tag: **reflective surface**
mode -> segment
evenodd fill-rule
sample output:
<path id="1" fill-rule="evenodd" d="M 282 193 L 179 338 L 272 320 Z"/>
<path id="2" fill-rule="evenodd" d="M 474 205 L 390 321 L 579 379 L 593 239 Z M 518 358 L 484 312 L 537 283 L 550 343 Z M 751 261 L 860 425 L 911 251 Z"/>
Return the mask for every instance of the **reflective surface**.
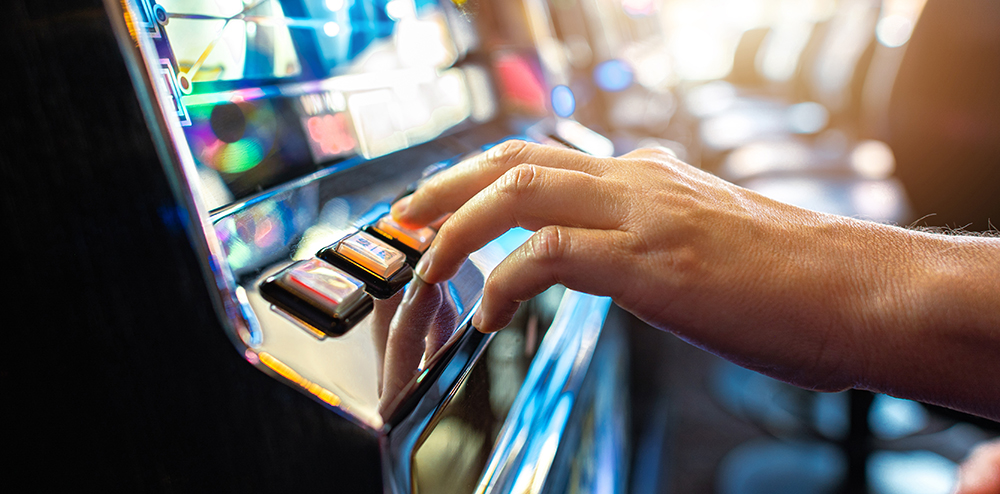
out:
<path id="1" fill-rule="evenodd" d="M 434 142 L 357 167 L 349 171 L 314 177 L 302 183 L 295 183 L 254 200 L 218 211 L 214 218 L 214 229 L 225 249 L 225 262 L 232 267 L 234 299 L 247 326 L 236 334 L 248 360 L 265 370 L 286 379 L 356 421 L 372 429 L 381 430 L 397 408 L 410 397 L 422 376 L 462 337 L 481 294 L 485 275 L 527 236 L 525 231 L 513 231 L 472 255 L 450 282 L 430 286 L 414 280 L 393 296 L 375 302 L 372 312 L 342 336 L 330 337 L 274 306 L 260 295 L 260 283 L 300 259 L 313 259 L 316 253 L 375 222 L 388 211 L 388 200 L 402 192 L 410 182 L 420 179 L 422 168 L 443 169 L 441 163 L 453 163 L 455 156 L 445 157 L 452 151 Z"/>
<path id="2" fill-rule="evenodd" d="M 436 422 L 420 439 L 412 459 L 414 492 L 431 493 L 472 492 L 489 459 L 491 451 L 525 379 L 532 361 L 555 316 L 566 289 L 556 286 L 521 306 L 511 323 L 505 329 L 494 336 L 484 356 L 461 384 L 450 401 L 441 411 Z"/>
<path id="3" fill-rule="evenodd" d="M 299 261 L 312 261 L 322 250 L 370 226 L 387 213 L 391 200 L 429 176 L 506 138 L 521 137 L 609 155 L 611 143 L 573 122 L 544 122 L 536 126 L 504 120 L 472 126 L 473 121 L 493 119 L 499 103 L 488 83 L 477 94 L 469 80 L 486 77 L 473 61 L 452 66 L 475 40 L 450 37 L 450 28 L 473 22 L 454 15 L 454 5 L 422 2 L 304 2 L 305 12 L 293 12 L 293 1 L 222 2 L 210 7 L 180 1 L 162 5 L 148 0 L 120 4 L 106 0 L 110 13 L 125 6 L 119 36 L 146 110 L 166 171 L 187 208 L 195 245 L 202 257 L 219 315 L 239 353 L 255 367 L 309 395 L 357 426 L 354 430 L 379 448 L 381 468 L 387 491 L 409 492 L 412 454 L 464 388 L 484 355 L 500 381 L 495 413 L 468 481 L 477 483 L 483 466 L 512 451 L 499 448 L 487 458 L 493 442 L 524 422 L 525 403 L 540 399 L 547 410 L 553 404 L 548 389 L 575 389 L 594 348 L 577 340 L 596 340 L 609 302 L 578 294 L 567 295 L 559 305 L 557 336 L 537 362 L 541 373 L 558 363 L 560 373 L 550 380 L 521 388 L 532 350 L 516 362 L 490 354 L 492 338 L 470 329 L 469 321 L 480 300 L 486 275 L 529 234 L 515 229 L 470 256 L 453 280 L 432 286 L 415 281 L 374 301 L 371 312 L 341 335 L 322 331 L 263 299 L 260 283 Z M 345 46 L 324 45 L 326 38 L 344 40 L 351 38 Z M 389 15 L 390 21 L 372 20 L 372 9 Z M 572 395 L 559 399 L 563 407 L 571 405 Z M 536 330 L 531 345 L 543 343 Z"/>
<path id="4" fill-rule="evenodd" d="M 360 154 L 368 158 L 393 152 L 433 138 L 472 116 L 473 92 L 465 76 L 468 69 L 450 68 L 463 54 L 457 46 L 470 43 L 451 34 L 456 27 L 467 37 L 472 33 L 450 5 L 426 0 L 359 1 L 349 0 L 221 0 L 213 3 L 190 0 L 131 0 L 125 3 L 132 34 L 146 45 L 145 61 L 155 78 L 157 96 L 183 127 L 183 139 L 177 144 L 189 150 L 212 209 Z M 493 115 L 476 115 L 481 120 Z"/>
<path id="5" fill-rule="evenodd" d="M 256 315 L 260 329 L 258 344 L 252 345 L 248 352 L 267 354 L 293 369 L 304 379 L 337 396 L 335 404 L 374 428 L 379 428 L 403 397 L 401 393 L 461 335 L 471 310 L 481 294 L 484 275 L 470 262 L 465 264 L 453 280 L 443 284 L 427 285 L 418 280 L 410 283 L 405 290 L 386 300 L 376 300 L 372 313 L 343 336 L 332 338 L 316 333 L 261 298 L 257 288 L 259 281 L 271 274 L 270 269 L 243 284 L 249 306 Z M 271 269 L 281 269 L 280 264 Z"/>

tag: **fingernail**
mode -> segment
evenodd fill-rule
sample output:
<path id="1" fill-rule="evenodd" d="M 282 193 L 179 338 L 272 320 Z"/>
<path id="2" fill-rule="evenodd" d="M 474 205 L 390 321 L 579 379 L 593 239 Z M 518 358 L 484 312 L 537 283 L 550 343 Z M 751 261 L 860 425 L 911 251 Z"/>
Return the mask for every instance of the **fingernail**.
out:
<path id="1" fill-rule="evenodd" d="M 482 312 L 481 310 L 477 310 L 472 319 L 472 325 L 477 329 L 479 329 L 482 323 L 483 319 Z"/>
<path id="2" fill-rule="evenodd" d="M 393 218 L 397 220 L 402 219 L 406 214 L 408 212 L 409 206 L 412 196 L 407 196 L 402 198 L 394 204 L 392 206 L 390 211 Z"/>
<path id="3" fill-rule="evenodd" d="M 426 281 L 426 276 L 430 269 L 433 261 L 434 253 L 434 248 L 433 246 L 425 252 L 415 267 L 415 272 L 416 276 Z"/>

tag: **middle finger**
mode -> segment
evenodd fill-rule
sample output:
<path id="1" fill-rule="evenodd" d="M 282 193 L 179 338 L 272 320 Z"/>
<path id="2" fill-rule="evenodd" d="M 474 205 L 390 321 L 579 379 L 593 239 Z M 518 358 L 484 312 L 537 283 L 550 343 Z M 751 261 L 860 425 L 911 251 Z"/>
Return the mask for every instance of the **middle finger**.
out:
<path id="1" fill-rule="evenodd" d="M 620 227 L 623 215 L 620 210 L 624 205 L 613 199 L 617 196 L 609 191 L 610 183 L 598 177 L 581 172 L 530 165 L 519 165 L 468 201 L 445 222 L 430 248 L 417 267 L 417 275 L 429 282 L 441 282 L 451 277 L 466 257 L 515 226 L 534 231 L 550 225 L 597 229 L 612 229 Z"/>

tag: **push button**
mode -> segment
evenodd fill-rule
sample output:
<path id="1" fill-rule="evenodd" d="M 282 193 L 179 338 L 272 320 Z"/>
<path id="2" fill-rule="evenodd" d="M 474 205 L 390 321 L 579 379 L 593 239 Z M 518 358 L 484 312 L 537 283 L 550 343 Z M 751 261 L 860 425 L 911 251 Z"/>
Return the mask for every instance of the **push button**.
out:
<path id="1" fill-rule="evenodd" d="M 321 250 L 317 256 L 363 281 L 367 292 L 378 298 L 389 298 L 405 285 L 412 277 L 412 269 L 406 263 L 406 258 L 403 253 L 382 241 L 365 232 L 357 232 Z"/>
<path id="2" fill-rule="evenodd" d="M 330 336 L 340 336 L 372 310 L 373 304 L 371 297 L 364 293 L 364 285 L 362 281 L 319 259 L 312 259 L 298 262 L 276 274 L 267 278 L 260 286 L 260 292 L 264 299 L 303 322 Z"/>
<path id="3" fill-rule="evenodd" d="M 411 265 L 415 265 L 419 258 L 429 247 L 437 232 L 431 228 L 427 227 L 416 229 L 408 229 L 399 224 L 387 214 L 372 224 L 365 227 L 366 232 L 380 239 L 403 252 Z"/>

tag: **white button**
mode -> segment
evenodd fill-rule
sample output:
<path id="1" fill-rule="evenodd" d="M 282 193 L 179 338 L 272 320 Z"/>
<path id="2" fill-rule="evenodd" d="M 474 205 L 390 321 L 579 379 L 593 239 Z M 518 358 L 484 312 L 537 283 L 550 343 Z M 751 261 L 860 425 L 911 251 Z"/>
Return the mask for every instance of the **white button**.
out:
<path id="1" fill-rule="evenodd" d="M 291 292 L 318 307 L 327 311 L 332 314 L 338 314 L 350 310 L 363 295 L 364 286 L 361 281 L 318 259 L 312 259 L 302 263 L 285 273 L 283 285 Z"/>
<path id="2" fill-rule="evenodd" d="M 337 245 L 336 252 L 342 256 L 362 266 L 383 279 L 387 279 L 404 267 L 406 257 L 399 251 L 366 233 L 359 232 L 344 239 Z"/>

